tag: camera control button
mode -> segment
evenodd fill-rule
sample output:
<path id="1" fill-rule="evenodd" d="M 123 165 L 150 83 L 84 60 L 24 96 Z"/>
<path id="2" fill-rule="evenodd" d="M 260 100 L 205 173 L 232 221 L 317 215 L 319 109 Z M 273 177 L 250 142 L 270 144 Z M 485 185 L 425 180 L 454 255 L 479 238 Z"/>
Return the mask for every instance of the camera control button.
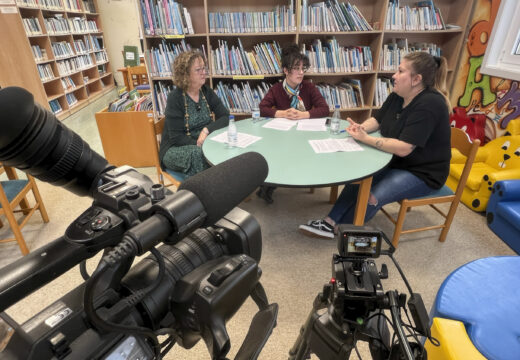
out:
<path id="1" fill-rule="evenodd" d="M 205 286 L 202 290 L 203 293 L 207 295 L 208 295 L 212 294 L 213 290 L 213 288 L 209 286 Z"/>
<path id="2" fill-rule="evenodd" d="M 91 229 L 95 231 L 103 230 L 108 228 L 110 224 L 110 218 L 107 216 L 98 216 L 92 220 L 90 224 Z"/>

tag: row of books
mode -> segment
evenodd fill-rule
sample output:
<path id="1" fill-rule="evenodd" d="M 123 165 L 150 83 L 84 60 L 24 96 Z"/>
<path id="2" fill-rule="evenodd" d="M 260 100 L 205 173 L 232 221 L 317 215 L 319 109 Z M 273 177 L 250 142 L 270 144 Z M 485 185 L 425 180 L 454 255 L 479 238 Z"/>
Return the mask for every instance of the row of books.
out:
<path id="1" fill-rule="evenodd" d="M 88 55 L 79 55 L 79 56 L 64 60 L 58 61 L 56 62 L 59 74 L 62 76 L 69 75 L 93 66 L 92 58 Z"/>
<path id="2" fill-rule="evenodd" d="M 82 54 L 87 53 L 93 49 L 91 48 L 87 48 L 84 41 L 81 39 L 74 39 L 73 42 L 75 54 Z M 88 38 L 87 41 L 86 39 L 88 45 L 92 44 L 88 42 Z"/>
<path id="3" fill-rule="evenodd" d="M 137 89 L 134 89 L 130 91 L 124 91 L 118 95 L 118 98 L 110 103 L 109 102 L 108 108 L 108 112 L 122 112 L 131 110 L 134 106 L 136 101 L 140 97 Z"/>
<path id="4" fill-rule="evenodd" d="M 337 85 L 331 85 L 323 83 L 316 85 L 318 89 L 326 101 L 329 106 L 330 110 L 333 110 L 338 103 L 341 109 L 357 108 L 364 107 L 364 99 L 362 90 L 361 81 L 357 79 L 345 79 L 343 82 Z"/>
<path id="5" fill-rule="evenodd" d="M 383 103 L 393 90 L 393 84 L 392 79 L 384 77 L 379 77 L 381 78 L 377 78 L 376 84 L 376 88 L 374 100 L 374 105 L 378 107 L 382 106 Z"/>
<path id="6" fill-rule="evenodd" d="M 82 10 L 81 1 L 79 0 L 64 0 L 65 9 L 69 10 L 78 11 L 84 11 Z"/>
<path id="7" fill-rule="evenodd" d="M 32 35 L 38 35 L 42 34 L 42 31 L 38 18 L 34 17 L 35 18 L 22 18 L 22 23 L 25 31 L 27 35 L 31 36 Z"/>
<path id="8" fill-rule="evenodd" d="M 245 33 L 268 32 L 286 32 L 295 31 L 296 27 L 294 8 L 292 6 L 276 6 L 272 11 L 254 12 L 212 12 L 208 14 L 208 20 L 210 33 Z"/>
<path id="9" fill-rule="evenodd" d="M 414 6 L 411 7 L 407 5 L 401 7 L 399 4 L 399 0 L 390 0 L 387 11 L 385 27 L 386 30 L 396 30 L 401 31 L 406 30 L 410 31 L 435 30 L 440 30 L 446 28 L 442 15 L 438 7 L 434 5 L 433 0 L 421 1 L 416 2 Z"/>
<path id="10" fill-rule="evenodd" d="M 383 45 L 383 50 L 380 56 L 380 63 L 379 68 L 383 71 L 396 71 L 402 59 L 407 54 L 411 52 L 422 51 L 426 52 L 434 56 L 441 56 L 442 54 L 441 48 L 436 43 L 425 43 L 419 42 L 408 45 L 408 39 L 394 39 L 391 43 Z"/>
<path id="11" fill-rule="evenodd" d="M 62 110 L 62 108 L 57 98 L 53 100 L 49 101 L 49 105 L 51 109 L 51 111 L 55 114 L 57 114 L 61 112 Z"/>
<path id="12" fill-rule="evenodd" d="M 153 104 L 152 99 L 150 94 L 147 95 L 142 97 L 136 100 L 134 107 L 134 111 L 153 111 Z"/>
<path id="13" fill-rule="evenodd" d="M 74 94 L 72 93 L 68 93 L 64 96 L 66 96 L 66 100 L 69 106 L 70 107 L 76 104 L 78 101 Z"/>
<path id="14" fill-rule="evenodd" d="M 78 0 L 65 0 L 65 7 L 62 0 L 17 0 L 17 5 L 24 7 L 30 7 L 46 9 L 53 10 L 69 10 L 74 12 L 77 11 L 84 11 L 88 13 L 96 13 L 94 4 L 92 0 L 82 0 L 82 3 Z M 83 4 L 83 6 L 80 5 Z"/>
<path id="15" fill-rule="evenodd" d="M 71 18 L 68 18 L 69 23 L 71 27 L 75 33 L 95 32 L 99 32 L 98 25 L 97 27 L 97 22 L 94 20 L 88 20 L 84 18 L 80 17 L 75 17 Z"/>
<path id="16" fill-rule="evenodd" d="M 107 72 L 107 64 L 105 63 L 103 64 L 101 64 L 97 65 L 98 72 L 100 76 L 102 76 L 106 74 Z"/>
<path id="17" fill-rule="evenodd" d="M 282 73 L 281 60 L 281 49 L 279 44 L 275 41 L 270 43 L 266 42 L 255 45 L 253 51 L 245 51 L 239 37 L 238 40 L 238 46 L 233 46 L 229 47 L 227 40 L 218 40 L 219 45 L 217 49 L 211 51 L 211 70 L 214 75 L 245 75 L 268 74 L 277 74 Z"/>
<path id="18" fill-rule="evenodd" d="M 96 63 L 104 63 L 108 62 L 108 58 L 107 54 L 105 50 L 101 50 L 103 51 L 96 52 L 94 53 L 95 57 Z"/>
<path id="19" fill-rule="evenodd" d="M 187 9 L 181 4 L 173 0 L 140 0 L 140 8 L 143 21 L 145 35 L 172 35 L 193 34 L 194 32 L 191 16 Z"/>
<path id="20" fill-rule="evenodd" d="M 182 52 L 191 50 L 192 46 L 183 39 L 180 42 L 176 43 L 167 42 L 163 40 L 157 47 L 152 46 L 150 49 L 145 51 L 145 60 L 148 65 L 148 71 L 151 76 L 156 76 L 165 77 L 172 76 L 172 66 L 175 59 Z M 202 52 L 207 59 L 204 46 L 202 45 Z"/>
<path id="21" fill-rule="evenodd" d="M 96 9 L 93 0 L 84 0 L 82 1 L 83 5 L 83 8 L 85 12 L 95 13 L 96 11 Z"/>
<path id="22" fill-rule="evenodd" d="M 159 81 L 154 83 L 154 87 L 153 89 L 156 102 L 156 110 L 159 115 L 163 115 L 166 107 L 167 97 L 168 95 L 175 87 L 171 82 Z"/>
<path id="23" fill-rule="evenodd" d="M 38 64 L 37 67 L 40 79 L 43 81 L 54 79 L 55 77 L 52 67 L 50 64 Z"/>
<path id="24" fill-rule="evenodd" d="M 88 20 L 82 17 L 64 18 L 61 14 L 57 14 L 52 17 L 44 18 L 44 24 L 48 34 L 53 35 L 65 34 L 69 34 L 96 33 L 100 31 L 95 20 Z"/>
<path id="25" fill-rule="evenodd" d="M 38 45 L 31 45 L 31 49 L 33 53 L 33 55 L 36 61 L 44 61 L 48 59 L 47 57 L 47 53 L 45 48 L 40 48 L 40 46 Z"/>
<path id="26" fill-rule="evenodd" d="M 372 27 L 365 18 L 357 7 L 349 2 L 340 2 L 337 0 L 330 0 L 314 3 L 307 5 L 307 0 L 303 0 L 301 15 L 301 31 L 326 31 L 330 32 L 335 31 L 372 31 Z"/>
<path id="27" fill-rule="evenodd" d="M 241 112 L 250 113 L 253 107 L 254 106 L 258 108 L 259 103 L 267 93 L 272 84 L 262 82 L 256 85 L 256 87 L 251 87 L 250 82 L 243 82 L 230 84 L 224 83 L 220 81 L 214 90 L 227 108 L 232 112 Z"/>
<path id="28" fill-rule="evenodd" d="M 308 56 L 310 63 L 310 71 L 316 73 L 356 72 L 369 71 L 373 71 L 373 62 L 371 48 L 368 46 L 349 46 L 345 47 L 338 45 L 336 38 L 329 39 L 324 43 L 319 39 L 314 40 L 312 45 L 308 45 L 302 44 L 302 48 L 301 52 Z"/>
<path id="29" fill-rule="evenodd" d="M 62 42 L 51 42 L 51 45 L 53 53 L 56 59 L 70 57 L 70 56 L 74 56 L 75 54 L 70 43 L 65 41 L 60 41 Z"/>
<path id="30" fill-rule="evenodd" d="M 70 76 L 68 76 L 66 77 L 60 78 L 61 83 L 64 91 L 67 91 L 65 92 L 72 90 L 76 88 L 76 85 L 73 80 Z"/>

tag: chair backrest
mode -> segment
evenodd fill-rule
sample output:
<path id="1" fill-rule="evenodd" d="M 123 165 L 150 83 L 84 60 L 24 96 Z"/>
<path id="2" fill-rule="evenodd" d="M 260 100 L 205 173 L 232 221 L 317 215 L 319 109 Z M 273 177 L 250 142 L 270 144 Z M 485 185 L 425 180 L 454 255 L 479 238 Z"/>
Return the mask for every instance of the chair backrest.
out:
<path id="1" fill-rule="evenodd" d="M 181 182 L 170 175 L 166 172 L 162 170 L 160 161 L 159 156 L 159 149 L 160 141 L 158 137 L 162 134 L 164 128 L 165 118 L 163 117 L 157 122 L 155 122 L 154 119 L 149 119 L 148 136 L 153 137 L 155 145 L 153 151 L 154 157 L 153 161 L 156 168 L 157 173 L 160 183 L 166 186 L 174 186 L 178 188 Z M 164 177 L 169 181 L 166 185 Z"/>
<path id="2" fill-rule="evenodd" d="M 455 192 L 455 198 L 460 199 L 463 191 L 472 166 L 476 156 L 476 154 L 480 144 L 480 140 L 476 139 L 472 142 L 467 134 L 462 130 L 457 128 L 451 127 L 451 147 L 457 149 L 460 153 L 466 157 L 466 161 Z"/>
<path id="3" fill-rule="evenodd" d="M 129 67 L 127 68 L 128 84 L 130 88 L 127 90 L 131 90 L 141 85 L 145 85 L 149 84 L 148 74 L 145 66 L 143 65 L 138 65 L 140 66 Z"/>

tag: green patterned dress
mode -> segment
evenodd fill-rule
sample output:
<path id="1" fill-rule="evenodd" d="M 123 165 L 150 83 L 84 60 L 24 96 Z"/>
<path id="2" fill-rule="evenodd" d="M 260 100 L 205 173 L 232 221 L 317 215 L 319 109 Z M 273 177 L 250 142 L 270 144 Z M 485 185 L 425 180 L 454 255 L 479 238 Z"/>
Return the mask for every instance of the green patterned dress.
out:
<path id="1" fill-rule="evenodd" d="M 208 168 L 209 166 L 204 158 L 201 147 L 194 145 L 183 145 L 185 146 L 170 147 L 164 156 L 163 162 L 166 167 L 175 171 L 191 176 Z M 211 122 L 209 108 L 202 93 L 200 93 L 198 104 L 191 97 L 186 95 L 187 103 L 187 109 L 189 116 L 189 122 L 190 135 L 185 136 L 189 136 L 196 141 L 204 127 Z"/>

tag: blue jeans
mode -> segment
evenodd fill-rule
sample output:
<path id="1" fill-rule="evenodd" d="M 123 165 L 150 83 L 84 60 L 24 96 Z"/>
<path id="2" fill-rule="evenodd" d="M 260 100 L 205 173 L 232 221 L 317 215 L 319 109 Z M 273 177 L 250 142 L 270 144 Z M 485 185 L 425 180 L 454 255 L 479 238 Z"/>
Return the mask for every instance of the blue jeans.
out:
<path id="1" fill-rule="evenodd" d="M 424 196 L 434 191 L 434 189 L 430 187 L 421 179 L 408 171 L 399 169 L 386 168 L 373 175 L 371 191 L 377 201 L 376 205 L 368 204 L 365 217 L 365 222 L 371 219 L 377 212 L 380 208 L 389 203 L 395 202 L 403 199 Z M 328 216 L 337 223 L 352 224 L 358 195 L 359 185 L 355 184 L 346 184 L 340 195 L 335 203 Z"/>

